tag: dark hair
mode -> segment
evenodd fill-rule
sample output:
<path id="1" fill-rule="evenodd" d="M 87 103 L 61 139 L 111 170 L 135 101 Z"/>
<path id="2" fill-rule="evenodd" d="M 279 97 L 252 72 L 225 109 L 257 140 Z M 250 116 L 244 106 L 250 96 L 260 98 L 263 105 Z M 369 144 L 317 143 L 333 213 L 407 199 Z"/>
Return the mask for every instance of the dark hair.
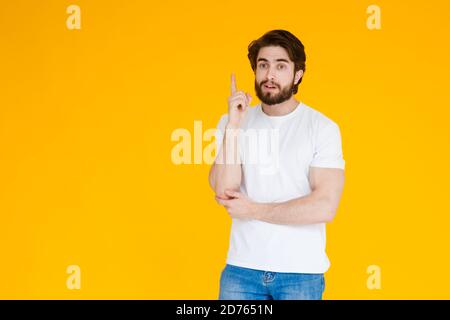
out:
<path id="1" fill-rule="evenodd" d="M 248 57 L 253 71 L 255 72 L 256 68 L 256 60 L 260 49 L 269 46 L 279 46 L 284 48 L 287 52 L 290 58 L 294 63 L 294 72 L 301 70 L 305 71 L 306 56 L 302 42 L 299 39 L 289 32 L 284 30 L 273 30 L 266 33 L 258 39 L 251 42 L 248 47 Z M 297 93 L 299 84 L 302 82 L 303 75 L 293 89 L 293 94 Z"/>

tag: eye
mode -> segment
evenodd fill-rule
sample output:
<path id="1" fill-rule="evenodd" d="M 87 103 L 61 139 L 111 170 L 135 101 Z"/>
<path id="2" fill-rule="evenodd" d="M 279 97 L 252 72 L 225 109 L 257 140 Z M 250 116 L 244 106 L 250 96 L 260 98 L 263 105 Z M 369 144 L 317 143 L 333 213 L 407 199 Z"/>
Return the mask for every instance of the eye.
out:
<path id="1" fill-rule="evenodd" d="M 277 67 L 279 67 L 279 69 L 284 69 L 285 67 L 285 65 L 281 64 Z"/>
<path id="2" fill-rule="evenodd" d="M 259 64 L 260 69 L 261 68 L 265 68 L 266 64 L 264 63 L 260 63 L 262 64 Z"/>

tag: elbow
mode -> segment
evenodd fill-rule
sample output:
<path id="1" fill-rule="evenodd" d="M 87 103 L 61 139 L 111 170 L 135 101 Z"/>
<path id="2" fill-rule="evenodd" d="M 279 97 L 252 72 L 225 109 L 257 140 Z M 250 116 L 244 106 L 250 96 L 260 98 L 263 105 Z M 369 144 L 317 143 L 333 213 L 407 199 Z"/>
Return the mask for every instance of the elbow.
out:
<path id="1" fill-rule="evenodd" d="M 227 181 L 223 179 L 218 179 L 216 178 L 214 166 L 210 171 L 209 176 L 209 184 L 212 190 L 213 190 L 217 197 L 224 199 L 228 198 L 224 191 L 228 189 L 238 191 L 240 190 L 240 184 Z"/>
<path id="2" fill-rule="evenodd" d="M 334 217 L 335 215 L 331 213 L 327 213 L 324 218 L 323 221 L 325 223 L 331 223 L 334 219 Z"/>
<path id="3" fill-rule="evenodd" d="M 216 192 L 215 169 L 214 164 L 210 169 L 208 178 L 209 184 L 210 186 L 213 191 Z"/>
<path id="4" fill-rule="evenodd" d="M 334 219 L 337 211 L 337 207 L 332 205 L 327 205 L 322 212 L 323 212 L 323 222 L 326 223 L 331 223 Z"/>
<path id="5" fill-rule="evenodd" d="M 209 176 L 209 185 L 211 189 L 215 191 L 215 184 L 211 174 Z"/>
<path id="6" fill-rule="evenodd" d="M 223 199 L 229 199 L 229 196 L 224 192 L 227 190 L 240 191 L 240 189 L 239 185 L 234 185 L 234 184 L 227 187 L 222 187 L 224 186 L 214 188 L 214 191 L 216 195 L 216 197 Z"/>

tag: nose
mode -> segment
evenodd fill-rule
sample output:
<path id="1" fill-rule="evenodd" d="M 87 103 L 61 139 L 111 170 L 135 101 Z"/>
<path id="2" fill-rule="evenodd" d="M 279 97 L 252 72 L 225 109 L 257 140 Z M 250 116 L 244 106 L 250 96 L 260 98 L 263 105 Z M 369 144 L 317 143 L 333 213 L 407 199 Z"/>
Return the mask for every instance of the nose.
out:
<path id="1" fill-rule="evenodd" d="M 270 67 L 267 72 L 266 77 L 267 80 L 269 81 L 273 81 L 275 78 L 275 70 L 271 67 Z"/>

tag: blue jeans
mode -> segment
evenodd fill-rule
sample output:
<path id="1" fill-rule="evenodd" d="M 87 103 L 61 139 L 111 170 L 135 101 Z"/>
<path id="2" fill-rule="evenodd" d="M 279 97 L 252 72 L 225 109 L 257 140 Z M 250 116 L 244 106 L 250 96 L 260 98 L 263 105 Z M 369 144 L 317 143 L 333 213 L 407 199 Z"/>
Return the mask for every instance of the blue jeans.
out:
<path id="1" fill-rule="evenodd" d="M 227 264 L 221 274 L 219 300 L 321 300 L 325 285 L 324 274 L 290 273 L 271 272 L 240 267 Z"/>

